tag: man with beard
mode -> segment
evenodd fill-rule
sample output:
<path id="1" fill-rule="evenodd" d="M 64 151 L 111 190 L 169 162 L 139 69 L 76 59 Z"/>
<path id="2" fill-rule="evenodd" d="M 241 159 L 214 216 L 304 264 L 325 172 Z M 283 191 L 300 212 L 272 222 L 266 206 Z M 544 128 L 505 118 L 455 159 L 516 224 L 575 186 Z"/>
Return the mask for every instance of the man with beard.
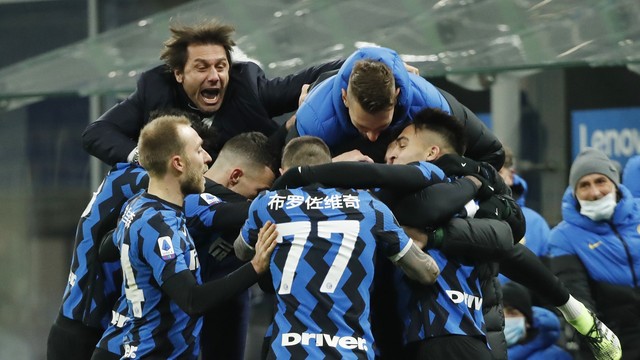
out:
<path id="1" fill-rule="evenodd" d="M 195 131 L 186 117 L 172 116 L 161 116 L 151 122 L 142 129 L 139 140 L 140 162 L 149 174 L 149 185 L 148 190 L 132 198 L 126 206 L 113 236 L 119 247 L 124 276 L 124 290 L 127 306 L 127 317 L 131 320 L 123 338 L 124 358 L 197 358 L 199 351 L 199 335 L 202 324 L 201 314 L 220 302 L 250 286 L 257 281 L 259 275 L 267 269 L 270 255 L 275 245 L 275 233 L 268 223 L 262 230 L 271 229 L 266 237 L 261 230 L 255 258 L 224 279 L 201 284 L 198 258 L 193 240 L 186 229 L 186 220 L 182 209 L 185 195 L 200 193 L 204 190 L 204 174 L 211 159 L 207 152 L 202 149 L 202 140 Z"/>

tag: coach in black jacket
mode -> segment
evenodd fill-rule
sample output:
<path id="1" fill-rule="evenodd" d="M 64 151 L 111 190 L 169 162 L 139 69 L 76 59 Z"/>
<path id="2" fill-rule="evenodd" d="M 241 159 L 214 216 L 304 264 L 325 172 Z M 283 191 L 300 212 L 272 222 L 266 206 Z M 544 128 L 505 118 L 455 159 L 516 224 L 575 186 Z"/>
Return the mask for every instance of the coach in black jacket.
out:
<path id="1" fill-rule="evenodd" d="M 191 27 L 183 26 L 171 27 L 172 37 L 166 41 L 161 57 L 165 64 L 144 72 L 138 80 L 137 89 L 126 99 L 113 107 L 86 128 L 82 136 L 84 150 L 112 166 L 118 162 L 135 161 L 137 157 L 136 143 L 141 129 L 149 120 L 151 111 L 175 108 L 194 112 L 206 123 L 216 127 L 218 136 L 213 141 L 213 148 L 218 151 L 227 140 L 241 132 L 258 131 L 270 137 L 278 128 L 278 124 L 271 118 L 297 109 L 302 85 L 312 83 L 321 73 L 341 67 L 342 61 L 336 61 L 313 67 L 283 78 L 267 79 L 261 68 L 252 62 L 231 63 L 231 51 L 235 43 L 231 38 L 234 27 L 213 21 Z"/>

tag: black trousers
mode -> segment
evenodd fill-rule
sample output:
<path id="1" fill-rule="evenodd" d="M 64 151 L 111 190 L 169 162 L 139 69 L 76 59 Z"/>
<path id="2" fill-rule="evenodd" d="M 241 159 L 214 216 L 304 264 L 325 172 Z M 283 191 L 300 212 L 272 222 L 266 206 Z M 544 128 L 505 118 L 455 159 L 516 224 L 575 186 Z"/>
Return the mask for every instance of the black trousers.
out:
<path id="1" fill-rule="evenodd" d="M 421 341 L 408 343 L 405 349 L 403 358 L 406 360 L 431 359 L 445 359 L 468 360 L 492 360 L 492 354 L 483 340 L 469 336 L 453 335 L 432 338 Z"/>
<path id="2" fill-rule="evenodd" d="M 47 360 L 66 360 L 70 359 L 85 360 L 89 360 L 96 346 L 102 335 L 102 330 L 86 326 L 82 322 L 69 319 L 59 314 L 51 329 L 47 341 Z"/>

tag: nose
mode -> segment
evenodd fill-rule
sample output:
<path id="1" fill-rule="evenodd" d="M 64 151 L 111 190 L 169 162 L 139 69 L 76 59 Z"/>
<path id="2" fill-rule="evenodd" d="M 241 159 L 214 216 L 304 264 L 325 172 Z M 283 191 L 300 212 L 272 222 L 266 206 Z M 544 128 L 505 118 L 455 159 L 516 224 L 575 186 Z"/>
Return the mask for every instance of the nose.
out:
<path id="1" fill-rule="evenodd" d="M 212 158 L 208 153 L 208 152 L 203 150 L 203 160 L 205 164 L 210 164 L 212 160 Z"/>
<path id="2" fill-rule="evenodd" d="M 392 164 L 396 161 L 394 160 L 398 157 L 395 155 L 392 154 L 394 153 L 390 153 L 386 155 L 385 158 L 387 164 Z"/>
<path id="3" fill-rule="evenodd" d="M 377 132 L 369 131 L 370 132 L 366 132 L 365 134 L 369 141 L 373 142 L 377 140 L 380 134 L 381 133 Z"/>
<path id="4" fill-rule="evenodd" d="M 208 74 L 207 79 L 209 81 L 213 82 L 217 82 L 219 79 L 219 75 L 215 67 L 211 67 L 211 69 Z"/>

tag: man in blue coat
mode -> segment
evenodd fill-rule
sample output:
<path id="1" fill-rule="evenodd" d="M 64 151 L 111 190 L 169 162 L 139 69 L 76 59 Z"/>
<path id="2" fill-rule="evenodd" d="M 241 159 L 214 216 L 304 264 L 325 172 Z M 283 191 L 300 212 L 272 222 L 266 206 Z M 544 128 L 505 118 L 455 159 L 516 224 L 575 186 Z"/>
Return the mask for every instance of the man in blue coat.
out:
<path id="1" fill-rule="evenodd" d="M 437 108 L 453 115 L 464 123 L 467 140 L 467 156 L 476 160 L 487 161 L 499 170 L 504 160 L 504 152 L 500 142 L 473 113 L 449 94 L 437 88 L 422 77 L 408 72 L 400 56 L 390 48 L 360 48 L 347 59 L 336 74 L 327 78 L 312 89 L 296 113 L 296 131 L 298 135 L 311 135 L 319 137 L 327 143 L 334 156 L 354 149 L 358 149 L 378 162 L 382 162 L 387 145 L 394 139 L 393 130 L 402 129 L 406 124 L 411 122 L 416 113 L 426 107 Z"/>
<path id="2" fill-rule="evenodd" d="M 638 295 L 640 267 L 640 200 L 634 198 L 626 187 L 620 184 L 620 177 L 617 169 L 605 154 L 593 148 L 587 148 L 578 155 L 571 166 L 569 178 L 570 185 L 565 192 L 562 202 L 563 221 L 551 231 L 549 245 L 551 260 L 551 268 L 576 298 L 597 314 L 619 337 L 625 359 L 640 359 L 640 306 L 640 299 Z M 619 354 L 613 353 L 612 358 L 619 358 Z"/>
<path id="3" fill-rule="evenodd" d="M 640 155 L 635 155 L 627 160 L 627 162 L 625 165 L 622 176 L 622 182 L 624 186 L 628 188 L 634 197 L 640 198 Z"/>

